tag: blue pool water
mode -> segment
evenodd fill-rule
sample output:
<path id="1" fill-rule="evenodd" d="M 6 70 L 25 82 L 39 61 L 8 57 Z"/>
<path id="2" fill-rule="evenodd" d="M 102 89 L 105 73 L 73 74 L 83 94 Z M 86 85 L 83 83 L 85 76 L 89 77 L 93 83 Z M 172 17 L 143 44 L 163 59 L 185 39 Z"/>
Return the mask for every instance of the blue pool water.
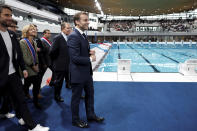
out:
<path id="1" fill-rule="evenodd" d="M 99 66 L 98 71 L 101 72 L 117 72 L 117 62 L 118 58 L 123 59 L 131 59 L 131 72 L 178 72 L 178 65 L 179 63 L 183 63 L 185 60 L 190 59 L 197 58 L 197 45 L 195 44 L 152 44 L 145 43 L 141 44 L 113 44 L 111 49 L 109 51 L 102 64 Z"/>

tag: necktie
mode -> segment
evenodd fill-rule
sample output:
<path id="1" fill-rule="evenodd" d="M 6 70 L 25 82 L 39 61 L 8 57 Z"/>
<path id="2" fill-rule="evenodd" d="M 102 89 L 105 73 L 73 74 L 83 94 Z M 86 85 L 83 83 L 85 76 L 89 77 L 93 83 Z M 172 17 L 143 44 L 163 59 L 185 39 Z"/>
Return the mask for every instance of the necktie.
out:
<path id="1" fill-rule="evenodd" d="M 84 38 L 88 43 L 88 50 L 90 51 L 89 43 L 85 34 L 84 33 L 82 34 Z"/>
<path id="2" fill-rule="evenodd" d="M 83 34 L 84 39 L 87 39 L 85 34 L 83 32 L 82 36 Z"/>

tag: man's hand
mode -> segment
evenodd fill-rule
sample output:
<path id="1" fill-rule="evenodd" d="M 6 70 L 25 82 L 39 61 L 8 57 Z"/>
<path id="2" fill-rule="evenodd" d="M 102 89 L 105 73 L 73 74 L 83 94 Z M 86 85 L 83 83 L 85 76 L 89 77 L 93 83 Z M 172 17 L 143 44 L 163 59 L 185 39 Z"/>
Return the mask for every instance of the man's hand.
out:
<path id="1" fill-rule="evenodd" d="M 94 55 L 89 56 L 91 57 L 92 61 L 92 62 L 96 61 L 96 56 Z"/>
<path id="2" fill-rule="evenodd" d="M 90 50 L 89 54 L 91 55 L 95 55 L 95 50 Z"/>
<path id="3" fill-rule="evenodd" d="M 28 73 L 27 70 L 24 70 L 23 73 L 24 78 L 27 78 L 28 77 Z"/>

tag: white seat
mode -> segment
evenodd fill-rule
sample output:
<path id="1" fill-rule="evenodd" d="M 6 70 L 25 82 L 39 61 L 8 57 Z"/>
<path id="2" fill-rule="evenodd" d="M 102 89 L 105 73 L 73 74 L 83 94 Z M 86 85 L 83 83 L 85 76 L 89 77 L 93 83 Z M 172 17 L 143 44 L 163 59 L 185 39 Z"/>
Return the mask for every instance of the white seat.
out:
<path id="1" fill-rule="evenodd" d="M 184 75 L 197 75 L 197 69 L 196 71 L 197 67 L 197 59 L 190 59 L 186 60 L 184 63 L 180 63 L 178 67 L 179 73 L 183 74 Z"/>

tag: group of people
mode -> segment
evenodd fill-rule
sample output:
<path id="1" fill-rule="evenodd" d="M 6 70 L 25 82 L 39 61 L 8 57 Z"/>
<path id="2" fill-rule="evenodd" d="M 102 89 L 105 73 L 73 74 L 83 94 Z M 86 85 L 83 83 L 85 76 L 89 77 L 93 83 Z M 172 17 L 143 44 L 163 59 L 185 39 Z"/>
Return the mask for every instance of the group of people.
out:
<path id="1" fill-rule="evenodd" d="M 150 32 L 154 30 L 150 29 L 153 27 L 157 27 L 158 28 L 157 31 L 164 32 L 191 32 L 196 30 L 197 29 L 197 25 L 195 23 L 195 19 L 185 19 L 170 20 L 166 19 L 150 20 L 137 19 L 135 20 L 112 20 L 109 22 L 108 23 L 107 30 L 110 31 L 130 31 L 135 32 L 137 27 L 142 27 L 146 30 L 142 30 L 145 31 Z M 150 26 L 151 28 L 149 28 Z"/>
<path id="2" fill-rule="evenodd" d="M 82 128 L 90 127 L 86 121 L 82 121 L 79 116 L 79 105 L 83 90 L 85 93 L 85 101 L 87 120 L 89 122 L 100 122 L 104 121 L 104 117 L 99 117 L 95 114 L 94 107 L 94 89 L 92 75 L 93 75 L 91 62 L 96 60 L 95 51 L 90 49 L 89 43 L 85 34 L 84 31 L 88 29 L 89 21 L 88 14 L 84 12 L 80 12 L 74 15 L 74 21 L 75 27 L 73 32 L 69 23 L 63 22 L 61 25 L 61 33 L 54 37 L 53 42 L 49 40 L 51 35 L 49 29 L 43 30 L 43 36 L 41 39 L 37 38 L 37 26 L 32 24 L 24 26 L 22 30 L 22 38 L 19 40 L 13 31 L 17 29 L 17 22 L 14 22 L 12 18 L 12 8 L 1 4 L 0 9 L 0 73 L 0 97 L 2 98 L 2 102 L 0 112 L 0 116 L 4 116 L 8 118 L 9 111 L 9 107 L 11 107 L 15 110 L 16 116 L 20 125 L 27 125 L 29 131 L 48 131 L 50 127 L 44 127 L 37 123 L 33 120 L 26 103 L 25 98 L 32 98 L 29 94 L 29 88 L 32 83 L 33 85 L 33 102 L 36 108 L 42 109 L 42 105 L 38 102 L 42 95 L 40 94 L 42 78 L 48 68 L 50 68 L 52 72 L 52 78 L 50 84 L 50 86 L 54 87 L 54 98 L 56 102 L 65 102 L 61 96 L 61 89 L 65 77 L 66 84 L 66 88 L 72 89 L 71 107 L 72 117 L 72 125 Z M 24 84 L 22 84 L 21 75 L 24 79 Z M 10 118 L 14 116 L 13 114 Z"/>

